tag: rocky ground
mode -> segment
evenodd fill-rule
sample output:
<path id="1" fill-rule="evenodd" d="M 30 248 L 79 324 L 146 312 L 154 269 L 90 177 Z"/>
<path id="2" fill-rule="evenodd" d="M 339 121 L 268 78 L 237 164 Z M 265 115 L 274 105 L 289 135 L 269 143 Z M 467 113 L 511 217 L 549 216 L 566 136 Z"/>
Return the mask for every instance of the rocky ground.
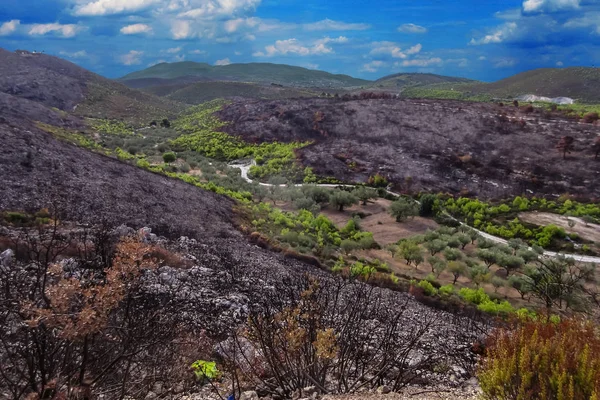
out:
<path id="1" fill-rule="evenodd" d="M 592 158 L 591 144 L 600 133 L 598 126 L 570 121 L 556 115 L 538 110 L 528 113 L 511 105 L 435 100 L 372 99 L 368 100 L 297 99 L 276 101 L 237 101 L 218 113 L 221 118 L 232 123 L 224 129 L 251 142 L 270 141 L 314 141 L 313 145 L 301 149 L 298 154 L 304 165 L 313 167 L 317 174 L 334 177 L 346 181 L 365 181 L 369 176 L 380 173 L 388 177 L 399 190 L 418 190 L 473 193 L 481 197 L 505 197 L 530 192 L 549 195 L 567 192 L 590 197 L 600 197 L 600 189 L 592 183 L 600 177 L 600 163 Z M 575 137 L 575 151 L 564 160 L 555 147 L 560 138 L 566 135 Z"/>

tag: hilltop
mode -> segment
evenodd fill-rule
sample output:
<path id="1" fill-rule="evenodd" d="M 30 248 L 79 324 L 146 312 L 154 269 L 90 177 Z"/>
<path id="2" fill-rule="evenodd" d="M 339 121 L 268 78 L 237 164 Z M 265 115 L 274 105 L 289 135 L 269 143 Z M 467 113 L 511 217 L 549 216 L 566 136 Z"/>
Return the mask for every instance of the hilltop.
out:
<path id="1" fill-rule="evenodd" d="M 178 62 L 176 63 L 161 63 L 140 71 L 134 72 L 125 76 L 119 80 L 126 84 L 133 80 L 154 78 L 167 79 L 176 79 L 192 77 L 198 80 L 227 81 L 248 82 L 274 84 L 296 87 L 335 88 L 346 87 L 356 87 L 370 84 L 370 81 L 354 78 L 347 75 L 336 74 L 289 65 L 265 63 L 248 63 L 232 64 L 221 66 L 212 66 L 206 63 L 186 62 Z"/>
<path id="2" fill-rule="evenodd" d="M 306 88 L 282 87 L 278 85 L 263 85 L 255 83 L 215 81 L 201 82 L 160 85 L 145 87 L 143 91 L 159 96 L 163 96 L 171 100 L 188 104 L 198 104 L 215 99 L 222 98 L 242 97 L 260 99 L 278 99 L 304 97 L 313 97 L 318 96 L 320 92 Z"/>
<path id="3" fill-rule="evenodd" d="M 84 117 L 118 119 L 124 119 L 134 123 L 147 122 L 148 119 L 173 116 L 184 108 L 181 104 L 129 88 L 119 83 L 97 75 L 63 59 L 44 54 L 21 51 L 11 52 L 0 49 L 0 91 L 8 95 L 32 101 L 45 106 Z M 35 115 L 23 114 L 35 120 Z"/>
<path id="4" fill-rule="evenodd" d="M 486 93 L 496 97 L 516 97 L 529 94 L 547 97 L 569 97 L 584 102 L 600 102 L 600 68 L 584 67 L 572 67 L 570 68 L 551 68 L 537 69 L 520 73 L 505 79 L 491 83 L 478 83 L 470 85 L 469 90 L 475 93 Z"/>
<path id="5" fill-rule="evenodd" d="M 553 98 L 564 97 L 571 98 L 579 102 L 590 103 L 600 102 L 600 68 L 584 67 L 571 67 L 569 68 L 547 68 L 531 70 L 491 83 L 478 82 L 474 81 L 436 82 L 411 88 L 402 94 L 408 97 L 417 97 L 440 98 L 485 100 L 498 99 L 512 99 L 527 95 L 532 95 Z"/>
<path id="6" fill-rule="evenodd" d="M 411 87 L 447 83 L 470 83 L 475 81 L 466 78 L 454 77 L 425 73 L 399 73 L 382 77 L 374 82 L 373 86 L 378 87 L 394 89 L 401 89 Z"/>

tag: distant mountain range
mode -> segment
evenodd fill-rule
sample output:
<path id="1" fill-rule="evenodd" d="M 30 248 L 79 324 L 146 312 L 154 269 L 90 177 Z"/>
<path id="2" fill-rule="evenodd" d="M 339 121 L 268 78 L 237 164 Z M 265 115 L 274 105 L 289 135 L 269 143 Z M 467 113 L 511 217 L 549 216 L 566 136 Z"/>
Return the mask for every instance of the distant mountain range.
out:
<path id="1" fill-rule="evenodd" d="M 354 78 L 347 75 L 339 75 L 317 70 L 312 70 L 300 67 L 287 65 L 266 63 L 233 64 L 221 66 L 212 66 L 206 63 L 187 62 L 161 63 L 140 71 L 129 74 L 119 80 L 131 86 L 139 85 L 139 79 L 154 79 L 210 81 L 228 81 L 247 82 L 267 84 L 279 84 L 294 87 L 306 87 L 331 88 L 354 87 L 369 85 L 370 81 Z"/>
<path id="2" fill-rule="evenodd" d="M 369 90 L 391 92 L 407 97 L 443 98 L 469 100 L 514 99 L 529 95 L 552 98 L 565 97 L 584 102 L 600 102 L 600 69 L 588 67 L 541 69 L 524 72 L 496 82 L 488 83 L 457 77 L 452 77 L 426 73 L 401 73 L 390 75 L 371 81 L 288 65 L 264 63 L 232 64 L 224 66 L 212 66 L 205 63 L 180 62 L 176 63 L 162 63 L 124 76 L 120 80 L 124 85 L 188 104 L 193 104 L 219 97 L 242 97 L 268 99 L 314 96 L 323 93 L 345 93 Z"/>

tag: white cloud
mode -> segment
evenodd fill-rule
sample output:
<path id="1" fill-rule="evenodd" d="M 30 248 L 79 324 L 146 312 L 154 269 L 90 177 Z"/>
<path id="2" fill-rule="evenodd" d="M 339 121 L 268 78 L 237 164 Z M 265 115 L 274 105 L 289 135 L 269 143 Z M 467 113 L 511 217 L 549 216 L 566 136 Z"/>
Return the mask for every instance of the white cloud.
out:
<path id="1" fill-rule="evenodd" d="M 0 36 L 5 36 L 14 33 L 20 25 L 20 20 L 11 20 L 0 25 Z"/>
<path id="2" fill-rule="evenodd" d="M 400 32 L 407 33 L 420 34 L 427 33 L 428 29 L 422 26 L 417 25 L 412 23 L 408 23 L 400 26 L 396 29 Z"/>
<path id="3" fill-rule="evenodd" d="M 254 11 L 261 1 L 262 0 L 188 0 L 183 2 L 185 6 L 183 11 L 178 14 L 178 18 L 205 19 L 212 19 L 220 16 L 224 17 L 229 16 L 234 16 L 244 11 Z"/>
<path id="4" fill-rule="evenodd" d="M 87 52 L 85 50 L 81 50 L 81 51 L 74 52 L 60 51 L 59 54 L 65 57 L 70 58 L 76 59 L 87 58 L 88 56 Z"/>
<path id="5" fill-rule="evenodd" d="M 243 53 L 239 51 L 235 51 L 234 54 L 237 56 L 241 56 L 242 54 Z"/>
<path id="6" fill-rule="evenodd" d="M 497 28 L 491 33 L 479 39 L 472 38 L 469 44 L 472 45 L 481 45 L 495 43 L 501 43 L 514 35 L 516 31 L 518 26 L 515 22 L 507 22 Z"/>
<path id="7" fill-rule="evenodd" d="M 401 66 L 408 67 L 427 67 L 429 66 L 442 64 L 442 59 L 437 57 L 426 59 L 421 59 L 405 60 L 400 63 Z"/>
<path id="8" fill-rule="evenodd" d="M 368 63 L 364 64 L 361 70 L 361 71 L 375 73 L 373 72 L 377 72 L 381 67 L 388 65 L 384 62 L 379 60 L 375 60 Z"/>
<path id="9" fill-rule="evenodd" d="M 522 5 L 523 12 L 529 13 L 552 12 L 566 10 L 578 9 L 580 6 L 580 0 L 525 0 Z"/>
<path id="10" fill-rule="evenodd" d="M 562 27 L 569 28 L 579 28 L 594 27 L 595 33 L 600 34 L 600 12 L 588 12 L 581 17 L 569 19 Z"/>
<path id="11" fill-rule="evenodd" d="M 91 1 L 87 0 L 78 0 L 76 5 L 72 11 L 75 16 L 100 16 L 136 12 L 147 8 L 160 2 L 162 0 L 95 0 Z"/>
<path id="12" fill-rule="evenodd" d="M 468 63 L 468 59 L 464 58 L 458 58 L 454 59 L 446 59 L 444 62 L 446 63 L 455 64 L 460 68 L 464 68 L 468 67 L 469 61 Z"/>
<path id="13" fill-rule="evenodd" d="M 136 65 L 141 64 L 141 59 L 144 53 L 145 52 L 141 51 L 132 50 L 128 53 L 120 56 L 119 58 L 122 64 L 130 66 L 131 65 Z"/>
<path id="14" fill-rule="evenodd" d="M 556 64 L 557 67 L 561 67 L 565 65 L 564 64 L 562 61 L 558 61 Z"/>
<path id="15" fill-rule="evenodd" d="M 199 55 L 206 54 L 208 53 L 204 50 L 195 49 L 195 50 L 188 51 L 189 54 Z"/>
<path id="16" fill-rule="evenodd" d="M 32 36 L 40 36 L 45 35 L 49 33 L 54 33 L 62 37 L 67 38 L 71 38 L 75 36 L 83 29 L 81 26 L 73 24 L 68 24 L 64 25 L 57 23 L 50 23 L 48 24 L 33 24 L 29 29 L 28 33 Z"/>
<path id="17" fill-rule="evenodd" d="M 180 62 L 185 61 L 185 56 L 186 58 L 185 54 L 180 54 L 182 55 L 177 55 L 174 57 L 174 61 L 176 62 Z"/>
<path id="18" fill-rule="evenodd" d="M 228 20 L 224 22 L 224 28 L 227 33 L 233 33 L 238 31 L 242 29 L 251 29 L 257 32 L 266 32 L 276 30 L 290 29 L 295 26 L 292 24 L 288 24 L 282 23 L 278 21 L 268 20 L 263 20 L 254 16 L 249 18 L 239 18 Z"/>
<path id="19" fill-rule="evenodd" d="M 217 60 L 215 63 L 216 66 L 221 66 L 230 65 L 231 63 L 230 59 L 228 58 L 223 58 L 225 59 Z"/>
<path id="20" fill-rule="evenodd" d="M 383 54 L 389 55 L 394 58 L 406 59 L 410 55 L 418 54 L 422 49 L 422 44 L 417 44 L 403 51 L 396 43 L 392 42 L 375 42 L 372 45 L 375 47 L 370 52 L 372 55 Z"/>
<path id="21" fill-rule="evenodd" d="M 326 19 L 312 23 L 308 23 L 303 25 L 303 29 L 310 31 L 320 31 L 322 30 L 335 31 L 366 30 L 370 28 L 370 24 L 360 23 L 348 23 L 327 19 Z"/>
<path id="22" fill-rule="evenodd" d="M 135 24 L 131 25 L 125 26 L 119 30 L 121 33 L 127 35 L 131 35 L 147 33 L 151 33 L 152 29 L 149 25 L 145 24 Z"/>
<path id="23" fill-rule="evenodd" d="M 481 56 L 477 59 L 480 61 L 484 61 L 487 60 L 487 57 L 485 56 Z"/>
<path id="24" fill-rule="evenodd" d="M 337 38 L 331 38 L 327 37 L 316 40 L 310 45 L 303 44 L 295 38 L 284 40 L 278 40 L 272 45 L 266 46 L 264 51 L 254 52 L 253 57 L 271 57 L 277 55 L 282 55 L 293 54 L 303 56 L 328 54 L 334 52 L 332 47 L 327 45 L 331 43 L 346 43 L 348 38 L 341 36 Z"/>
<path id="25" fill-rule="evenodd" d="M 191 27 L 191 23 L 189 21 L 181 20 L 174 20 L 171 26 L 171 30 L 172 38 L 176 40 L 189 38 L 194 34 Z"/>
<path id="26" fill-rule="evenodd" d="M 506 68 L 515 66 L 518 62 L 516 59 L 508 58 L 499 58 L 501 59 L 497 59 L 494 63 L 494 67 L 497 68 Z"/>
<path id="27" fill-rule="evenodd" d="M 169 54 L 176 54 L 181 52 L 183 48 L 180 46 L 181 47 L 170 48 L 164 51 L 165 52 Z"/>
<path id="28" fill-rule="evenodd" d="M 309 69 L 316 70 L 320 67 L 319 66 L 318 64 L 308 63 L 303 65 L 305 66 L 305 67 Z"/>

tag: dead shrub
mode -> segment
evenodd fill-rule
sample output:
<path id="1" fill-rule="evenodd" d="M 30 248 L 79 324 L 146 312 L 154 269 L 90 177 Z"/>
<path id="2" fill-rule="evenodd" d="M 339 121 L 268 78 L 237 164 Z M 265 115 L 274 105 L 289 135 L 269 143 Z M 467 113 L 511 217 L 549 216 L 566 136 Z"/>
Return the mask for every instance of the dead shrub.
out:
<path id="1" fill-rule="evenodd" d="M 237 395 L 241 389 L 241 381 L 249 386 L 260 387 L 262 391 L 287 398 L 307 386 L 314 386 L 322 393 L 349 393 L 386 384 L 395 391 L 418 379 L 438 361 L 436 353 L 425 353 L 421 359 L 409 361 L 411 356 L 434 326 L 436 318 L 432 312 L 421 315 L 419 324 L 411 326 L 410 330 L 403 329 L 406 323 L 403 319 L 404 301 L 388 296 L 389 292 L 364 284 L 332 278 L 323 283 L 310 276 L 306 275 L 287 281 L 285 287 L 262 299 L 248 319 L 247 329 L 238 332 L 232 339 L 237 345 L 223 346 L 220 350 L 225 359 L 224 365 L 232 375 L 232 384 Z M 240 353 L 260 354 L 260 359 L 248 356 L 240 357 Z"/>
<path id="2" fill-rule="evenodd" d="M 596 112 L 588 112 L 590 113 L 586 113 L 582 118 L 583 122 L 588 123 L 593 123 L 599 120 L 600 118 L 599 114 Z"/>

